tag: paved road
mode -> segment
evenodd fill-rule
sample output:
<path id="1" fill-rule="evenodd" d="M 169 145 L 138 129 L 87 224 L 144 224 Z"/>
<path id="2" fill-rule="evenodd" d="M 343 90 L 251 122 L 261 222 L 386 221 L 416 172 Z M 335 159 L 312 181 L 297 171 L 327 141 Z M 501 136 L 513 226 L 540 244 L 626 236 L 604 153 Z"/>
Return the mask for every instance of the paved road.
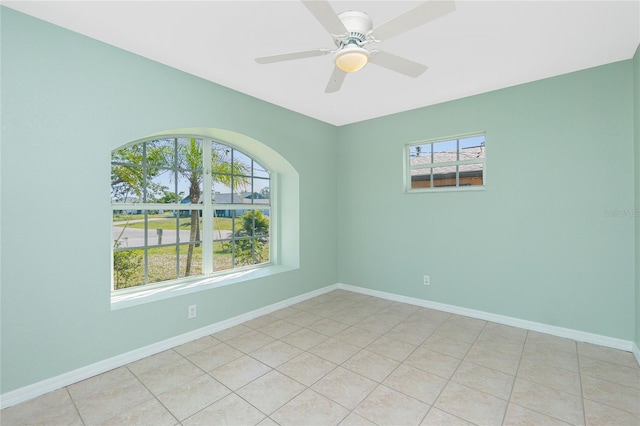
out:
<path id="1" fill-rule="evenodd" d="M 112 240 L 114 241 L 120 237 L 121 247 L 140 247 L 144 246 L 144 230 L 135 228 L 127 228 L 122 232 L 123 227 L 113 226 L 112 229 Z M 176 241 L 176 230 L 163 230 L 162 240 L 162 244 L 174 244 Z M 149 229 L 149 246 L 154 246 L 158 245 L 158 236 L 155 229 Z M 222 239 L 229 238 L 232 232 L 228 230 L 222 230 L 220 231 L 214 231 L 214 239 Z M 179 230 L 179 236 L 180 242 L 189 242 L 190 230 Z"/>

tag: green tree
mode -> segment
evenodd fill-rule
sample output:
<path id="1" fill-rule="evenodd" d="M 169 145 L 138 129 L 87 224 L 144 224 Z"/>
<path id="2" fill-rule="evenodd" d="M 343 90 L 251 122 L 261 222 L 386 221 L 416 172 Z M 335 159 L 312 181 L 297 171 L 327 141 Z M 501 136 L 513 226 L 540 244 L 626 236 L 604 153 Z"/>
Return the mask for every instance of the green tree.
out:
<path id="1" fill-rule="evenodd" d="M 241 227 L 234 234 L 237 239 L 235 241 L 235 255 L 239 263 L 244 264 L 251 264 L 260 263 L 264 260 L 265 248 L 264 244 L 268 241 L 269 227 L 269 219 L 260 210 L 254 210 L 243 214 L 240 218 Z"/>
<path id="2" fill-rule="evenodd" d="M 163 187 L 149 182 L 161 172 L 160 166 L 166 165 L 171 152 L 170 146 L 165 143 L 140 143 L 113 151 L 111 157 L 111 194 L 112 200 L 124 202 L 136 201 L 134 196 L 139 200 L 154 196 Z M 142 257 L 139 253 L 132 251 L 113 252 L 115 289 L 130 286 L 129 281 L 136 275 L 142 262 Z M 131 217 L 129 213 L 119 235 L 114 242 L 114 248 L 119 247 L 121 238 L 129 224 Z M 145 181 L 148 182 L 145 189 Z"/>
<path id="3" fill-rule="evenodd" d="M 185 143 L 173 138 L 140 143 L 117 150 L 112 153 L 112 164 L 111 183 L 112 199 L 125 202 L 134 195 L 140 200 L 147 202 L 154 201 L 178 203 L 180 201 L 175 193 L 167 192 L 167 188 L 153 182 L 154 178 L 167 171 L 175 171 L 189 182 L 189 199 L 191 204 L 199 204 L 202 199 L 201 189 L 203 181 L 203 147 L 199 140 L 190 137 Z M 235 192 L 245 187 L 248 179 L 242 176 L 249 174 L 247 166 L 238 161 L 231 162 L 229 156 L 230 148 L 221 147 L 212 149 L 211 176 L 213 181 L 226 185 Z M 190 276 L 192 267 L 194 247 L 199 246 L 200 236 L 199 210 L 191 209 L 190 214 L 190 237 L 184 276 Z M 122 232 L 127 228 L 128 220 Z"/>
<path id="4" fill-rule="evenodd" d="M 260 194 L 263 198 L 268 199 L 270 198 L 270 189 L 269 187 L 265 187 L 260 190 Z"/>
<path id="5" fill-rule="evenodd" d="M 169 192 L 165 186 L 163 189 L 163 195 L 157 199 L 158 204 L 159 203 L 163 203 L 167 204 L 172 203 L 179 203 L 184 195 L 183 191 L 177 194 L 174 192 Z"/>
<path id="6" fill-rule="evenodd" d="M 132 279 L 136 277 L 142 264 L 142 255 L 136 250 L 127 250 L 125 251 L 118 251 L 113 253 L 114 269 L 114 282 L 115 289 L 125 288 L 136 284 L 134 281 L 132 284 Z M 116 243 L 114 247 L 118 247 L 120 243 Z"/>
<path id="7" fill-rule="evenodd" d="M 180 145 L 179 158 L 183 159 L 183 164 L 177 164 L 180 168 L 180 174 L 184 176 L 189 182 L 189 199 L 191 204 L 198 204 L 201 196 L 202 172 L 202 147 L 196 140 L 191 138 L 188 145 Z M 189 276 L 191 272 L 191 268 L 193 260 L 193 251 L 195 246 L 199 246 L 200 235 L 199 220 L 199 210 L 191 209 L 190 237 L 190 242 L 188 247 L 187 260 L 185 270 L 185 276 Z"/>
<path id="8" fill-rule="evenodd" d="M 268 236 L 269 226 L 269 221 L 268 217 L 264 215 L 262 211 L 258 210 L 253 210 L 241 215 L 242 228 L 238 231 L 241 236 L 254 236 L 261 237 Z"/>
<path id="9" fill-rule="evenodd" d="M 201 188 L 203 176 L 202 164 L 203 160 L 202 146 L 193 137 L 188 144 L 182 144 L 178 146 L 178 169 L 180 174 L 189 181 L 189 199 L 192 204 L 199 204 L 201 197 Z M 248 174 L 247 166 L 237 161 L 232 164 L 228 157 L 228 150 L 220 150 L 212 149 L 211 175 L 214 182 L 221 183 L 229 187 L 234 191 L 238 190 L 247 184 L 246 178 L 239 176 Z M 199 246 L 200 232 L 199 210 L 191 210 L 190 233 L 190 240 L 185 268 L 185 276 L 190 276 L 194 247 Z"/>
<path id="10" fill-rule="evenodd" d="M 116 150 L 112 152 L 111 164 L 111 189 L 112 199 L 120 201 L 126 202 L 134 195 L 140 200 L 158 191 L 163 187 L 150 183 L 152 179 L 163 171 L 159 168 L 166 165 L 171 154 L 171 149 L 167 144 L 149 143 L 144 144 L 138 144 Z M 144 186 L 145 178 L 145 169 L 147 182 L 146 195 Z"/>

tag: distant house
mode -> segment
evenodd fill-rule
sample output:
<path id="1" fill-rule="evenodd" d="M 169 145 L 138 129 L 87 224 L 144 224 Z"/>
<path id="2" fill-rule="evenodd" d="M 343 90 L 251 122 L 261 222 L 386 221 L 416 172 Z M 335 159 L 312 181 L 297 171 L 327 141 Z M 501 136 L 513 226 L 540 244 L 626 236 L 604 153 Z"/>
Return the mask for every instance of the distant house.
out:
<path id="1" fill-rule="evenodd" d="M 129 203 L 127 204 L 135 203 L 139 203 L 141 202 L 140 198 L 134 195 L 135 196 L 125 195 L 117 198 L 112 198 L 112 203 Z M 114 210 L 113 212 L 115 213 L 132 215 L 135 214 L 142 214 L 144 211 L 137 209 L 125 209 L 123 210 Z"/>
<path id="2" fill-rule="evenodd" d="M 264 204 L 268 205 L 270 201 L 269 199 L 256 192 L 224 193 L 219 193 L 217 192 L 212 194 L 212 197 L 214 204 L 223 205 L 246 204 Z M 215 209 L 215 217 L 232 217 L 234 210 L 237 217 L 238 216 L 255 209 Z M 180 217 L 189 217 L 191 213 L 191 210 L 180 210 Z M 180 200 L 180 204 L 190 204 L 191 202 L 190 197 L 188 196 Z M 264 215 L 269 216 L 269 209 L 261 210 Z"/>
<path id="3" fill-rule="evenodd" d="M 222 205 L 227 204 L 269 204 L 270 200 L 258 193 L 254 192 L 242 192 L 240 193 L 214 193 L 213 198 L 214 204 L 218 204 Z M 233 211 L 235 211 L 236 217 L 254 209 L 241 210 L 233 209 L 235 210 L 225 209 L 216 209 L 214 214 L 218 217 L 232 217 Z M 268 216 L 270 211 L 266 209 L 261 212 Z"/>
<path id="4" fill-rule="evenodd" d="M 450 163 L 458 160 L 456 152 L 433 152 L 433 159 L 429 153 L 422 156 L 415 156 L 410 159 L 410 165 L 424 165 L 424 168 L 411 170 L 411 188 L 417 188 L 430 187 L 431 175 L 433 172 L 433 187 L 452 186 L 456 186 L 456 173 L 458 173 L 460 186 L 483 185 L 483 165 L 479 163 L 477 164 L 438 166 L 438 163 Z M 483 155 L 483 147 L 469 147 L 460 150 L 460 160 L 471 159 L 478 158 Z"/>

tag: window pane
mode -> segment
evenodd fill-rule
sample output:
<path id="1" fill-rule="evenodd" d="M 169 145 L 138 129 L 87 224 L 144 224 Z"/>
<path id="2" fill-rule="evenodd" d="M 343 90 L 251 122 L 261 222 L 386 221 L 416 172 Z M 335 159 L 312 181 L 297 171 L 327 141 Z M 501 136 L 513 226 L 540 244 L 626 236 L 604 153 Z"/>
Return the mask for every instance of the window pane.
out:
<path id="1" fill-rule="evenodd" d="M 252 161 L 250 157 L 241 152 L 237 150 L 233 150 L 233 174 L 235 175 L 250 176 L 252 171 Z"/>
<path id="2" fill-rule="evenodd" d="M 174 138 L 167 139 L 163 139 L 151 141 L 145 143 L 146 153 L 146 166 L 150 167 L 170 169 L 175 169 L 176 165 L 176 157 L 175 148 L 176 142 Z"/>
<path id="3" fill-rule="evenodd" d="M 447 141 L 437 142 L 433 144 L 433 163 L 446 162 L 450 162 L 457 161 L 457 140 L 451 140 Z"/>
<path id="4" fill-rule="evenodd" d="M 263 166 L 258 163 L 254 161 L 253 164 L 253 175 L 256 177 L 269 178 L 269 172 Z"/>
<path id="5" fill-rule="evenodd" d="M 483 166 L 482 162 L 477 164 L 461 165 L 459 167 L 459 178 L 460 186 L 470 186 L 483 185 Z"/>
<path id="6" fill-rule="evenodd" d="M 433 177 L 433 187 L 456 187 L 456 166 L 449 166 L 447 167 L 435 167 L 432 169 Z"/>
<path id="7" fill-rule="evenodd" d="M 431 176 L 431 168 L 426 168 L 424 169 L 419 169 L 411 170 L 411 189 L 427 188 L 431 188 L 430 174 Z"/>
<path id="8" fill-rule="evenodd" d="M 193 276 L 202 274 L 202 244 L 185 244 L 179 246 L 180 277 Z"/>
<path id="9" fill-rule="evenodd" d="M 231 238 L 231 234 L 232 220 L 230 216 L 230 211 L 226 210 L 215 210 L 215 215 L 213 219 L 213 240 L 225 240 Z"/>
<path id="10" fill-rule="evenodd" d="M 242 200 L 251 190 L 251 184 L 252 180 L 250 177 L 242 176 L 238 176 L 234 175 L 231 180 L 232 186 L 234 190 L 233 192 L 237 194 L 240 198 L 233 202 L 244 203 L 246 202 Z"/>
<path id="11" fill-rule="evenodd" d="M 250 193 L 244 192 L 228 192 L 220 193 L 216 191 L 213 195 L 214 204 L 251 204 Z"/>
<path id="12" fill-rule="evenodd" d="M 219 197 L 213 202 L 220 203 L 229 203 L 231 190 L 230 188 L 231 182 L 231 153 L 232 149 L 224 145 L 213 142 L 212 145 L 212 191 L 215 193 L 228 194 L 229 200 L 223 200 Z"/>
<path id="13" fill-rule="evenodd" d="M 409 147 L 409 164 L 412 165 L 427 164 L 431 163 L 431 159 L 432 143 L 426 143 L 424 144 L 414 145 Z"/>
<path id="14" fill-rule="evenodd" d="M 179 138 L 177 142 L 177 168 L 183 171 L 185 175 L 191 175 L 195 172 L 202 174 L 203 169 L 202 152 L 202 141 L 194 138 Z"/>
<path id="15" fill-rule="evenodd" d="M 233 268 L 233 244 L 232 240 L 235 223 L 236 210 L 215 210 L 216 216 L 214 219 L 213 268 L 214 272 Z"/>
<path id="16" fill-rule="evenodd" d="M 222 175 L 214 174 L 212 180 L 212 189 L 214 196 L 212 202 L 220 204 L 226 204 L 231 203 L 231 191 L 229 186 L 231 177 Z"/>
<path id="17" fill-rule="evenodd" d="M 255 248 L 256 240 L 251 238 L 245 239 L 239 239 L 234 242 L 234 260 L 235 266 L 244 266 L 251 265 L 257 263 L 254 259 L 254 252 Z"/>
<path id="18" fill-rule="evenodd" d="M 176 246 L 168 246 L 170 247 L 150 248 L 148 251 L 148 274 L 149 283 L 153 283 L 177 278 L 176 268 L 177 264 Z"/>
<path id="19" fill-rule="evenodd" d="M 144 196 L 145 202 L 160 202 L 172 197 L 165 197 L 166 193 L 175 194 L 175 169 L 176 165 L 175 148 L 175 138 L 151 141 L 146 143 L 145 148 L 146 155 L 144 164 L 146 173 L 145 179 L 146 185 Z"/>
<path id="20" fill-rule="evenodd" d="M 127 248 L 144 247 L 144 229 L 145 223 L 144 214 L 145 210 L 114 210 L 112 222 L 112 239 L 114 248 Z"/>
<path id="21" fill-rule="evenodd" d="M 143 156 L 143 143 L 134 145 L 118 149 L 112 152 L 111 156 L 111 160 L 112 164 L 141 165 Z"/>
<path id="22" fill-rule="evenodd" d="M 177 234 L 180 243 L 193 242 L 201 243 L 202 239 L 202 222 L 201 211 L 193 210 L 180 217 L 180 228 Z M 175 228 L 173 228 L 173 235 L 176 236 Z M 175 236 L 174 241 L 175 243 Z"/>
<path id="23" fill-rule="evenodd" d="M 187 172 L 181 171 L 178 175 L 178 194 L 182 194 L 178 203 L 187 204 L 201 204 L 203 201 L 203 190 L 202 173 L 197 171 L 191 171 Z M 193 183 L 193 189 L 192 186 L 192 181 Z"/>
<path id="24" fill-rule="evenodd" d="M 235 266 L 244 266 L 269 262 L 269 240 L 268 236 L 263 238 L 247 238 L 236 240 L 234 246 L 234 258 Z"/>
<path id="25" fill-rule="evenodd" d="M 144 190 L 143 183 L 143 169 L 141 165 L 125 165 L 112 162 L 111 171 L 111 200 L 115 203 L 128 203 L 141 202 Z"/>
<path id="26" fill-rule="evenodd" d="M 147 175 L 146 202 L 159 203 L 174 203 L 179 202 L 184 197 L 176 195 L 176 174 L 174 170 L 151 168 L 147 168 Z M 184 190 L 180 191 L 177 193 L 184 195 Z"/>
<path id="27" fill-rule="evenodd" d="M 213 167 L 214 172 L 230 174 L 231 170 L 230 163 L 231 165 L 231 148 L 225 145 L 214 142 L 212 142 L 212 163 L 219 167 Z"/>
<path id="28" fill-rule="evenodd" d="M 245 211 L 239 218 L 236 218 L 235 225 L 235 237 L 243 237 L 268 236 L 269 230 L 269 217 L 265 215 L 262 211 L 257 210 Z"/>
<path id="29" fill-rule="evenodd" d="M 264 237 L 258 239 L 259 246 L 256 247 L 256 263 L 266 263 L 270 262 L 270 237 Z"/>
<path id="30" fill-rule="evenodd" d="M 141 248 L 145 246 L 145 223 L 148 229 L 146 245 L 151 246 L 175 244 L 178 237 L 180 242 L 189 242 L 191 237 L 191 219 L 189 210 L 173 211 L 159 211 L 149 210 L 145 221 L 144 211 L 136 211 L 137 214 L 125 214 L 115 210 L 113 214 L 112 237 L 115 248 Z M 195 241 L 201 241 L 202 218 L 197 210 L 198 218 L 194 232 Z M 177 213 L 180 217 L 176 218 Z"/>
<path id="31" fill-rule="evenodd" d="M 149 216 L 148 227 L 148 245 L 152 246 L 191 242 L 191 212 L 187 210 L 179 211 L 179 218 L 176 218 L 176 213 L 172 212 L 163 215 Z M 202 237 L 202 218 L 199 211 L 196 211 L 197 218 L 196 225 L 194 229 L 194 241 L 201 241 Z"/>
<path id="32" fill-rule="evenodd" d="M 233 212 L 232 210 L 224 209 L 215 209 L 214 212 L 213 224 L 214 234 L 214 239 L 224 239 L 228 238 L 227 234 L 226 234 L 221 231 L 231 231 L 232 223 L 232 219 L 231 219 Z"/>
<path id="33" fill-rule="evenodd" d="M 220 241 L 214 242 L 213 249 L 213 265 L 214 271 L 218 271 L 230 269 L 232 268 L 232 245 L 231 241 Z"/>
<path id="34" fill-rule="evenodd" d="M 270 197 L 270 180 L 261 178 L 253 178 L 253 190 L 255 194 L 259 194 L 256 196 L 254 196 L 253 201 L 254 204 L 268 204 Z"/>
<path id="35" fill-rule="evenodd" d="M 123 250 L 121 251 L 114 251 L 113 256 L 113 265 L 114 273 L 113 280 L 115 290 L 144 284 L 144 250 Z"/>
<path id="36" fill-rule="evenodd" d="M 484 135 L 479 135 L 481 136 L 476 136 L 462 139 L 461 138 L 459 142 L 460 148 L 460 160 L 467 160 L 481 158 L 485 158 L 484 147 L 484 143 L 485 139 Z"/>
<path id="37" fill-rule="evenodd" d="M 135 167 L 116 165 L 112 165 L 111 203 L 138 203 L 142 202 L 142 191 L 143 193 L 142 179 L 143 171 L 142 167 Z"/>

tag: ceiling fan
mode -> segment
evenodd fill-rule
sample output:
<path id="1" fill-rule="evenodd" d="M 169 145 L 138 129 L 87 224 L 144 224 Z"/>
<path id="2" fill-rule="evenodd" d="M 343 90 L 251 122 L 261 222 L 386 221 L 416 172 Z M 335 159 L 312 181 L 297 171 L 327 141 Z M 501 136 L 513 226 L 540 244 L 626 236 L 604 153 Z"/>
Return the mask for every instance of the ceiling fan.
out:
<path id="1" fill-rule="evenodd" d="M 300 0 L 334 39 L 337 49 L 316 49 L 256 58 L 256 62 L 263 64 L 334 54 L 335 67 L 324 93 L 337 92 L 341 87 L 347 73 L 355 72 L 362 69 L 368 62 L 414 78 L 426 71 L 426 66 L 378 49 L 373 50 L 365 49 L 366 45 L 376 44 L 434 20 L 456 10 L 454 0 L 434 0 L 428 1 L 374 28 L 371 19 L 364 11 L 348 11 L 336 14 L 327 0 Z"/>

